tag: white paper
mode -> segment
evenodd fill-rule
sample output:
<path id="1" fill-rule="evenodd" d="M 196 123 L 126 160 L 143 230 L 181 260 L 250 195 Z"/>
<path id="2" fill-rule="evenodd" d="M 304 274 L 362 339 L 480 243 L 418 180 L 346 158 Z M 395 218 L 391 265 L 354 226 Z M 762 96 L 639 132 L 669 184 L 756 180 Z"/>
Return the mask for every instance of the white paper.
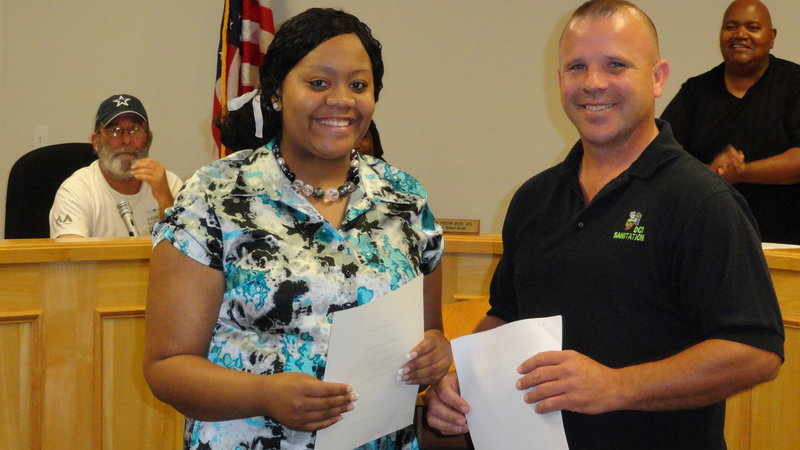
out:
<path id="1" fill-rule="evenodd" d="M 561 350 L 562 334 L 561 315 L 547 318 L 519 320 L 484 332 L 464 336 L 451 341 L 452 348 L 462 397 L 470 404 L 470 411 L 466 416 L 475 450 L 515 449 L 548 450 L 568 449 L 560 411 L 544 414 L 535 413 L 534 405 L 526 404 L 523 399 L 524 391 L 516 390 L 515 383 L 521 376 L 516 369 L 525 360 L 543 351 Z"/>
<path id="2" fill-rule="evenodd" d="M 343 420 L 317 432 L 315 450 L 349 450 L 412 424 L 418 386 L 406 384 L 397 380 L 398 370 L 407 362 L 406 355 L 424 336 L 423 277 L 419 276 L 400 288 L 380 298 L 358 307 L 334 313 L 324 381 L 348 383 L 359 396 L 354 409 L 344 414 Z"/>
<path id="3" fill-rule="evenodd" d="M 795 249 L 800 248 L 800 245 L 791 244 L 775 243 L 763 242 L 762 245 L 762 249 L 764 250 L 783 249 Z"/>

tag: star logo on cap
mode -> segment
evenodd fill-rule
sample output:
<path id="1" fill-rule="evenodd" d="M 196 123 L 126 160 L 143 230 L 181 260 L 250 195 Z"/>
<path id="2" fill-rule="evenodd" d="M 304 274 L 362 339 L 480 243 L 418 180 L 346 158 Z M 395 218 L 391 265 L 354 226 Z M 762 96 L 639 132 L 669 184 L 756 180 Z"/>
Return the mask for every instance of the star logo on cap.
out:
<path id="1" fill-rule="evenodd" d="M 118 99 L 112 100 L 116 105 L 118 107 L 125 105 L 123 106 L 129 106 L 128 101 L 132 99 L 130 98 L 125 98 L 124 96 L 120 95 Z"/>

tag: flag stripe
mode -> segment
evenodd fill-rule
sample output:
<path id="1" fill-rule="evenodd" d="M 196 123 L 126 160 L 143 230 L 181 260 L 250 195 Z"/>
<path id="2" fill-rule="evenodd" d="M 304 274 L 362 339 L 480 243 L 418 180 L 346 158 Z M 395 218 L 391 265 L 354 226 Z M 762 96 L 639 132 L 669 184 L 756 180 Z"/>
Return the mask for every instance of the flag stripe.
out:
<path id="1" fill-rule="evenodd" d="M 217 66 L 217 78 L 214 88 L 213 122 L 215 122 L 225 107 L 228 100 L 251 91 L 258 86 L 258 73 L 266 50 L 274 35 L 274 22 L 271 8 L 268 0 L 226 0 L 220 32 L 219 51 Z M 219 157 L 225 157 L 229 152 L 219 141 L 219 133 L 212 122 L 212 132 L 219 151 Z"/>

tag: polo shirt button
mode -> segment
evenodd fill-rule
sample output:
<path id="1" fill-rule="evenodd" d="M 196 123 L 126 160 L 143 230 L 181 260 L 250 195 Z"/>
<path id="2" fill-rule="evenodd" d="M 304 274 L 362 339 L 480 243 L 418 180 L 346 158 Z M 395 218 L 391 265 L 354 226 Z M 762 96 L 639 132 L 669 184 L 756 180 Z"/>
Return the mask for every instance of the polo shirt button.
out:
<path id="1" fill-rule="evenodd" d="M 582 228 L 581 229 L 584 227 L 584 223 L 582 222 L 578 222 L 578 228 Z"/>
<path id="2" fill-rule="evenodd" d="M 338 250 L 341 251 L 343 251 L 345 247 L 343 247 L 345 246 L 341 244 L 338 246 Z"/>

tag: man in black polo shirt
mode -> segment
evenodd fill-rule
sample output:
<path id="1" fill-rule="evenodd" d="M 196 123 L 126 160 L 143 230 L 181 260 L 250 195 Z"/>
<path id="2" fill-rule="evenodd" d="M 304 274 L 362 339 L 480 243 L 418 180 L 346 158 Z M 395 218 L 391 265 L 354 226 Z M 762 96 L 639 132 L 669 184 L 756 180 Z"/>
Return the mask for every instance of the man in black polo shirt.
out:
<path id="1" fill-rule="evenodd" d="M 800 65 L 770 55 L 777 34 L 766 6 L 758 0 L 736 0 L 726 9 L 720 32 L 720 48 L 724 62 L 707 72 L 686 81 L 660 117 L 671 124 L 675 137 L 687 151 L 735 186 L 748 201 L 764 241 L 800 244 Z"/>
<path id="2" fill-rule="evenodd" d="M 654 120 L 655 98 L 661 95 L 669 70 L 667 62 L 659 59 L 657 36 L 651 20 L 635 6 L 622 0 L 594 0 L 578 8 L 566 25 L 559 44 L 559 82 L 564 110 L 581 136 L 564 162 L 528 180 L 515 195 L 509 207 L 503 231 L 504 251 L 491 283 L 490 309 L 477 331 L 490 329 L 518 319 L 562 315 L 564 351 L 539 353 L 520 363 L 518 386 L 521 398 L 541 413 L 561 410 L 570 449 L 725 449 L 723 431 L 725 398 L 735 393 L 776 377 L 783 358 L 783 331 L 780 313 L 754 223 L 744 199 L 730 186 L 681 149 L 666 122 Z M 428 424 L 447 433 L 468 432 L 464 415 L 470 407 L 459 395 L 456 374 L 450 374 L 428 392 Z"/>

